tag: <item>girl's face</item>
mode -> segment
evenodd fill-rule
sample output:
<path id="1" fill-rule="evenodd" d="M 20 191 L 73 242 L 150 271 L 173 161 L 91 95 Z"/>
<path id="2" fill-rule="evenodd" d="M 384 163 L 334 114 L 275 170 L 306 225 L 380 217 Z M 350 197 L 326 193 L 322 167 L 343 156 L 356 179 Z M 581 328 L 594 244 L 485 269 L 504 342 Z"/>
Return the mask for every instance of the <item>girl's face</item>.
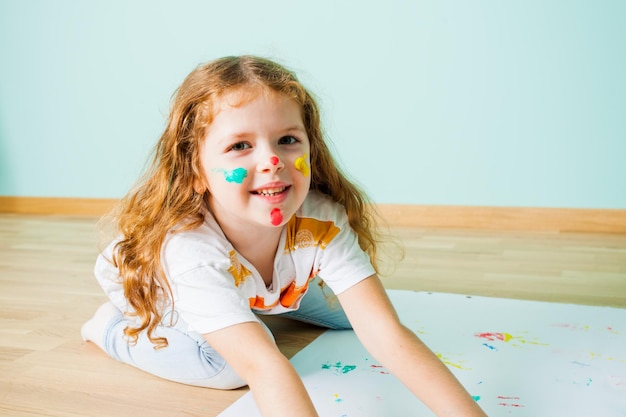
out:
<path id="1" fill-rule="evenodd" d="M 208 204 L 218 222 L 239 228 L 252 226 L 279 227 L 284 225 L 302 204 L 310 189 L 310 145 L 302 119 L 301 108 L 295 101 L 279 94 L 261 92 L 254 97 L 243 101 L 240 93 L 234 92 L 224 96 L 216 105 L 216 113 L 201 148 L 200 158 L 204 176 L 209 193 Z"/>

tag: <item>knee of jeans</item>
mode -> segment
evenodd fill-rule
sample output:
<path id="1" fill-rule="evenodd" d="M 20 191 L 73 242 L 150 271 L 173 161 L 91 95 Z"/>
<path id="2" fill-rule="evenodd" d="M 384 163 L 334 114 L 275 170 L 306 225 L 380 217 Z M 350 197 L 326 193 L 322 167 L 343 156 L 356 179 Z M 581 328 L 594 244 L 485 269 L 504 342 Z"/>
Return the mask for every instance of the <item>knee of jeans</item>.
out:
<path id="1" fill-rule="evenodd" d="M 335 322 L 332 326 L 329 326 L 330 329 L 335 330 L 353 330 L 353 328 L 350 322 L 347 319 L 340 322 L 339 321 Z"/>
<path id="2" fill-rule="evenodd" d="M 229 366 L 231 365 L 226 364 L 222 371 L 213 377 L 208 380 L 206 386 L 213 389 L 230 390 L 240 388 L 245 386 L 248 384 Z"/>

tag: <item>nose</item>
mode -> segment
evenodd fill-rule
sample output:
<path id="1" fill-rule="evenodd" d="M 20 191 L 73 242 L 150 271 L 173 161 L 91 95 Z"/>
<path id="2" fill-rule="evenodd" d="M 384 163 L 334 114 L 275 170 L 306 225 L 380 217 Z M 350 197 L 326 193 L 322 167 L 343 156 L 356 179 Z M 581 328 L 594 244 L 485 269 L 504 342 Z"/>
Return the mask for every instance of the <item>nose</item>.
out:
<path id="1" fill-rule="evenodd" d="M 276 172 L 284 168 L 284 164 L 281 158 L 275 154 L 271 153 L 268 155 L 264 155 L 261 160 L 258 166 L 259 171 L 264 172 Z"/>

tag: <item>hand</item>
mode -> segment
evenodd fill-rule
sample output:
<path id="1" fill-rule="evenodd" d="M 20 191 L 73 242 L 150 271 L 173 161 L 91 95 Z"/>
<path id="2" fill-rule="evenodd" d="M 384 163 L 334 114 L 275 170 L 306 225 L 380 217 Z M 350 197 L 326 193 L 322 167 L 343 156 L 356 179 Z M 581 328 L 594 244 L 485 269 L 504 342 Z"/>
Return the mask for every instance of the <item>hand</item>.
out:
<path id="1" fill-rule="evenodd" d="M 358 337 L 365 347 L 375 358 L 408 387 L 411 391 L 439 417 L 486 417 L 486 415 L 449 370 L 419 339 L 414 333 L 401 324 L 382 284 L 377 276 L 373 275 L 344 292 L 337 295 Z"/>
<path id="2" fill-rule="evenodd" d="M 258 322 L 248 322 L 239 324 L 204 335 L 207 341 L 228 363 L 249 386 L 262 416 L 273 417 L 292 417 L 297 409 L 297 416 L 308 417 L 318 417 L 317 413 L 300 378 L 291 364 L 279 350 L 272 338 Z"/>

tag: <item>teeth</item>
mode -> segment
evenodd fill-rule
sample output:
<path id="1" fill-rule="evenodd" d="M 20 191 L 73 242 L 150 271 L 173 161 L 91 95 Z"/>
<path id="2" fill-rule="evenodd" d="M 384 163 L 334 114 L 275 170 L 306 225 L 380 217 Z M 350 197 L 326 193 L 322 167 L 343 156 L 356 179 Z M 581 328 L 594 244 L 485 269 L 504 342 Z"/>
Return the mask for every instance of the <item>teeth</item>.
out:
<path id="1" fill-rule="evenodd" d="M 272 196 L 276 194 L 278 194 L 282 192 L 287 188 L 285 187 L 277 187 L 279 188 L 275 188 L 265 189 L 257 191 L 258 194 L 265 196 Z"/>

